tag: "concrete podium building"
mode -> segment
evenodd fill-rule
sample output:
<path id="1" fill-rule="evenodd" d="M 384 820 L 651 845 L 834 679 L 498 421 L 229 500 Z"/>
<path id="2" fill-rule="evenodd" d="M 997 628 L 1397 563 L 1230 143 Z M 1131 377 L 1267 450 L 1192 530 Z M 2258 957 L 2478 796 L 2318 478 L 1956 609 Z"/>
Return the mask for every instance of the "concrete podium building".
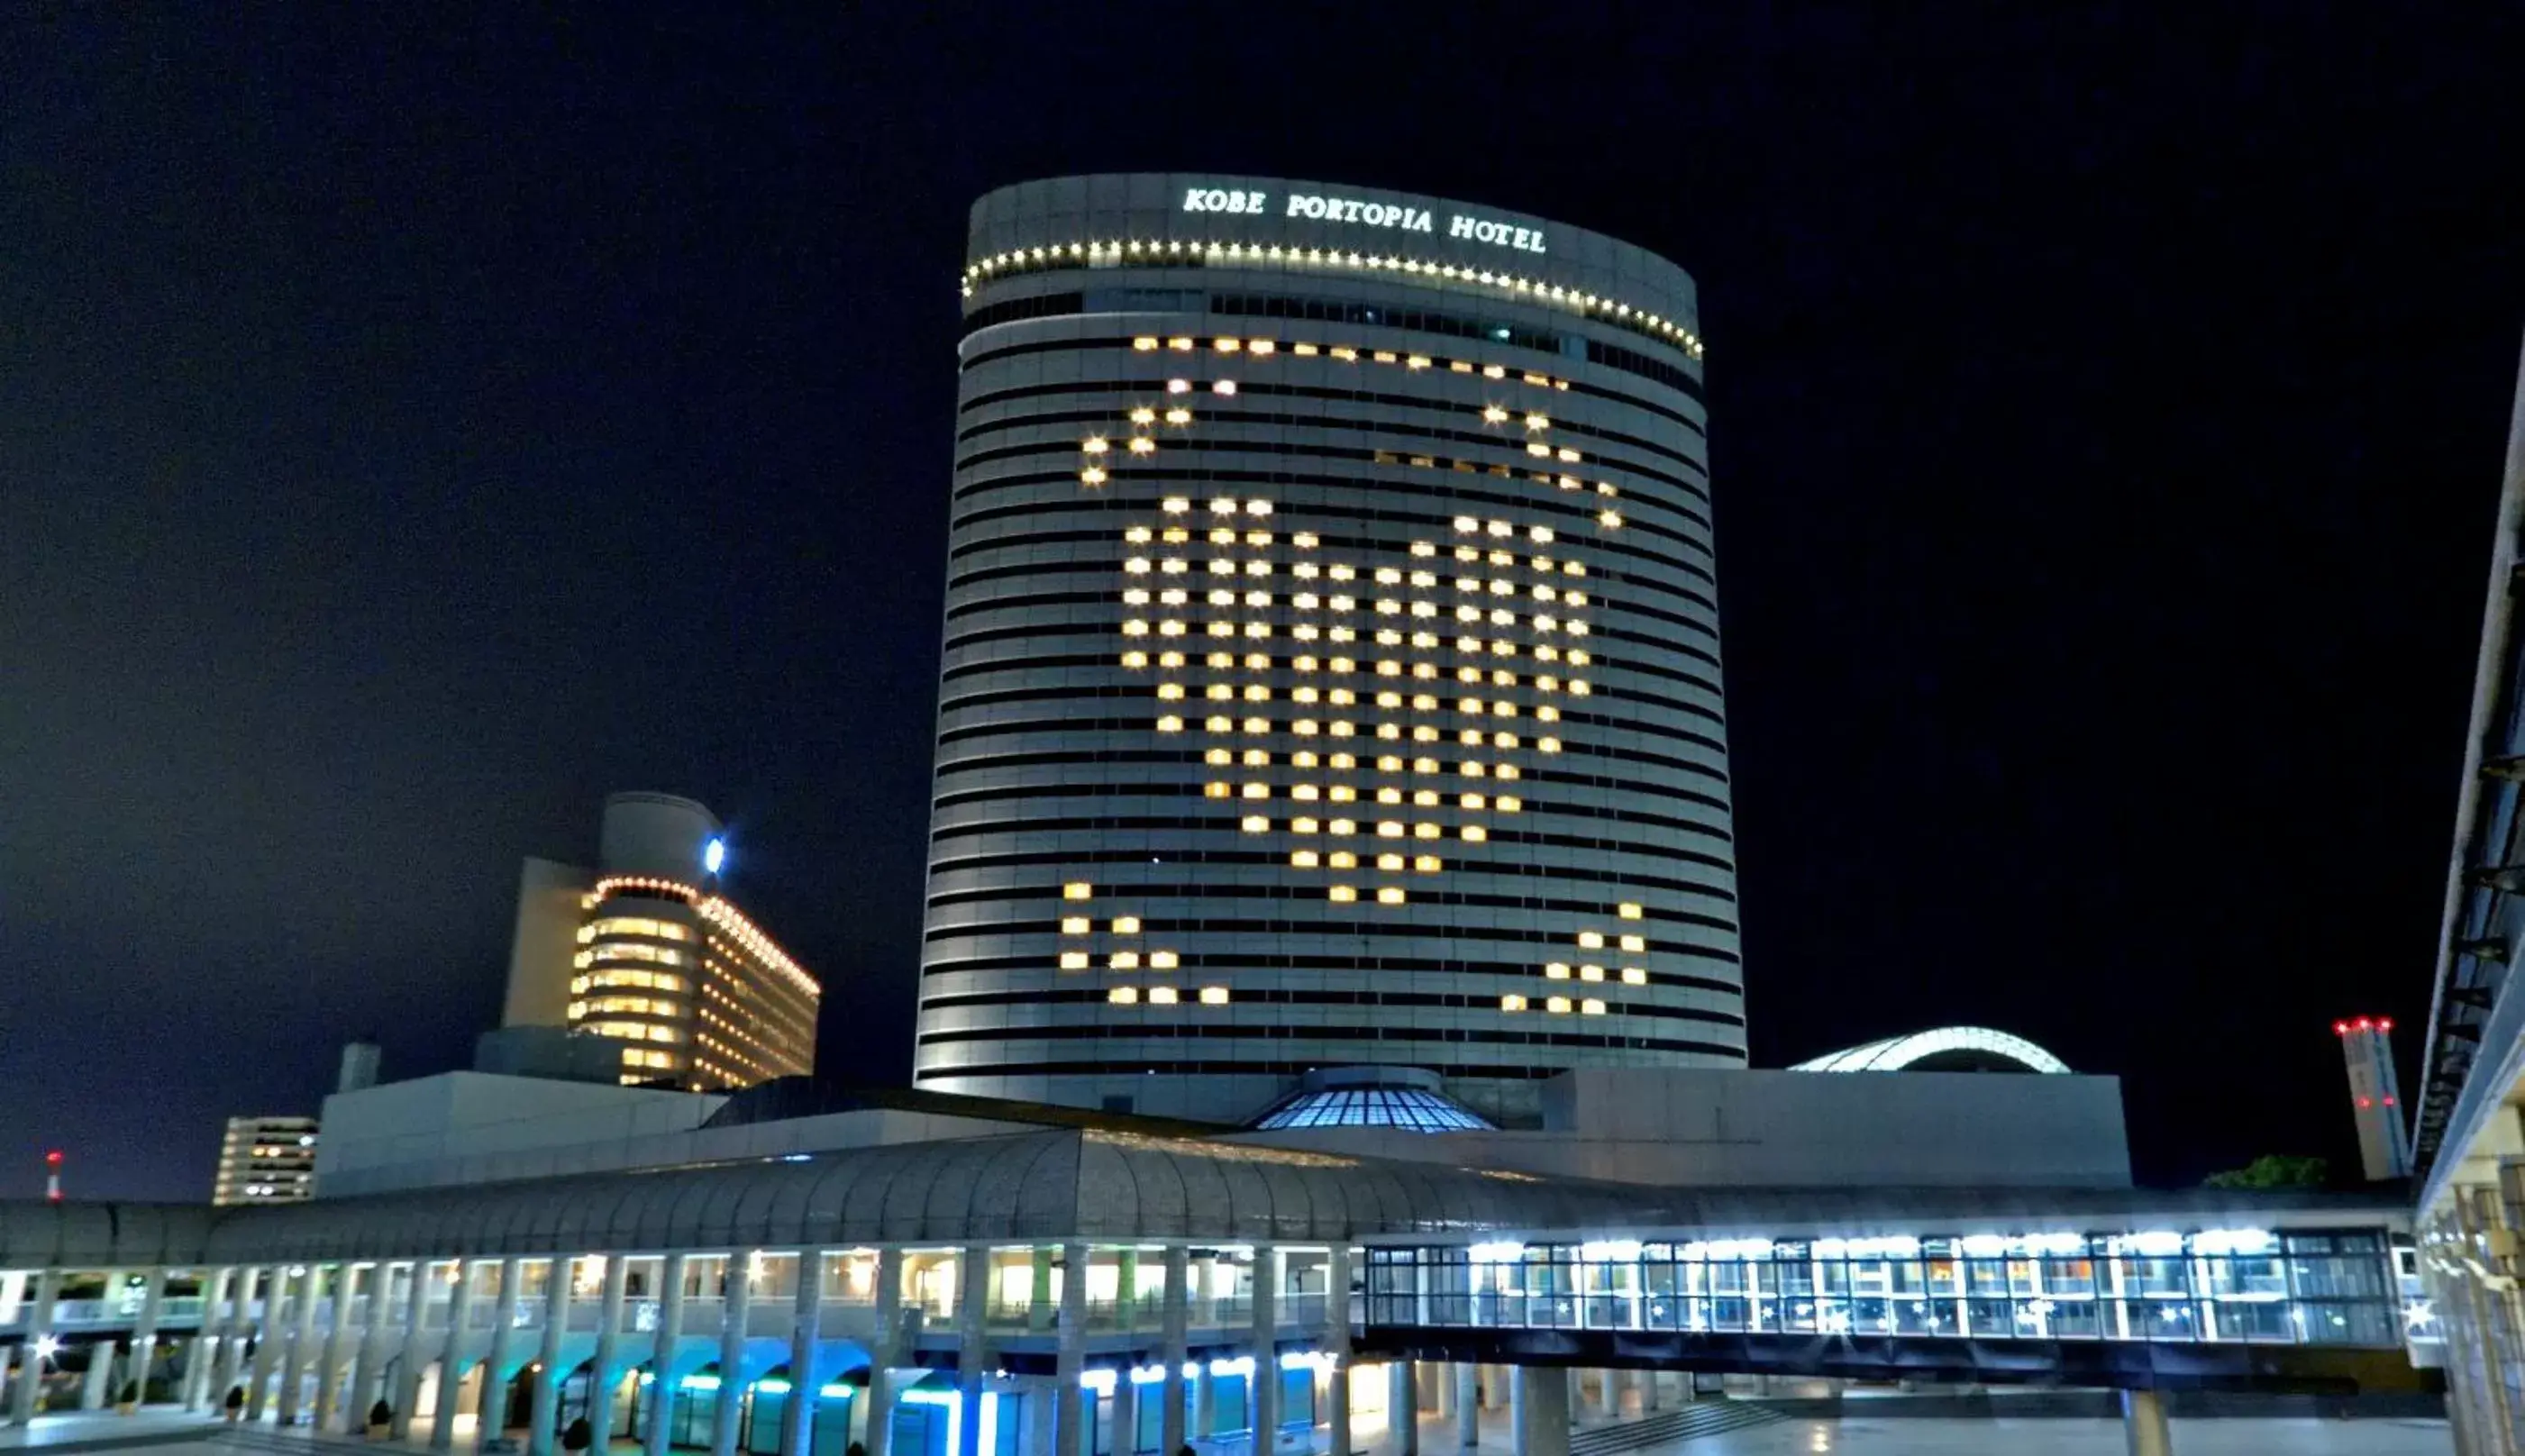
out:
<path id="1" fill-rule="evenodd" d="M 1694 281 L 1674 264 L 1607 236 L 1495 208 L 1328 183 L 1203 174 L 1070 177 L 1000 188 L 973 205 L 968 234 L 934 803 L 915 1078 L 922 1089 L 1229 1121 L 1244 1120 L 1322 1067 L 1383 1064 L 1435 1071 L 1447 1095 L 1494 1121 L 1532 1125 L 1541 1080 L 1574 1066 L 1742 1066 L 1745 1043 L 1702 365 Z"/>
<path id="2" fill-rule="evenodd" d="M 762 1087 L 730 1097 L 520 1079 L 444 1098 L 429 1079 L 335 1095 L 325 1117 L 364 1165 L 363 1193 L 252 1209 L 0 1202 L 0 1338 L 18 1371 L 5 1412 L 28 1420 L 49 1354 L 75 1342 L 92 1370 L 161 1371 L 159 1399 L 200 1408 L 242 1386 L 248 1418 L 356 1432 L 381 1398 L 396 1435 L 449 1450 L 549 1452 L 582 1413 L 605 1453 L 833 1456 L 858 1439 L 875 1456 L 1131 1456 L 1179 1448 L 1398 1456 L 1510 1441 L 1520 1456 L 1569 1456 L 1571 1417 L 1687 1411 L 1694 1430 L 1747 1417 L 1744 1404 L 1694 1401 L 1730 1375 L 2120 1388 L 2140 1450 L 2162 1451 L 2168 1392 L 2410 1386 L 2393 1257 L 2410 1224 L 2394 1197 L 2132 1189 L 2111 1078 L 1595 1068 L 1552 1080 L 1541 1129 L 1425 1131 L 1335 1121 L 1245 1131 L 905 1091 L 865 1091 L 824 1105 Z M 124 1308 L 64 1293 L 138 1280 L 143 1298 Z M 1350 1079 L 1328 1076 L 1312 1094 L 1351 1095 Z"/>

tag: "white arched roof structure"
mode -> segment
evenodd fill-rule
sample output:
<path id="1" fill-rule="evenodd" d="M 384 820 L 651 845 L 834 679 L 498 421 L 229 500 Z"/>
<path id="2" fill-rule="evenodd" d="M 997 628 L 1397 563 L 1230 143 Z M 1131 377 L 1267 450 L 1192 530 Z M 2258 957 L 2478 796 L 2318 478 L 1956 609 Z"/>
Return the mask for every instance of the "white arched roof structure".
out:
<path id="1" fill-rule="evenodd" d="M 2053 1053 L 2022 1038 L 1983 1027 L 1957 1026 L 1928 1030 L 1841 1050 L 1795 1065 L 1791 1070 L 1825 1072 L 1886 1071 L 1902 1070 L 1928 1060 L 1961 1052 L 2011 1063 L 2026 1071 L 2047 1074 L 2067 1074 L 2071 1069 Z"/>

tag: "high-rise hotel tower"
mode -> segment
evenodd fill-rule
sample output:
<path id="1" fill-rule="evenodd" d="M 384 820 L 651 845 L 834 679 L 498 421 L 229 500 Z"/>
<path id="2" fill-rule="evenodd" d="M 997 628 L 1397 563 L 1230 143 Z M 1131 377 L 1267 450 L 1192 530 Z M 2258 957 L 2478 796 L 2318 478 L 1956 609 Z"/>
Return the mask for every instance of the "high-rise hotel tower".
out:
<path id="1" fill-rule="evenodd" d="M 1497 209 L 1325 183 L 1206 174 L 1111 174 L 1018 184 L 983 196 L 970 215 L 916 1085 L 929 1089 L 1217 1119 L 1249 1117 L 1310 1070 L 1378 1064 L 1433 1070 L 1462 1103 L 1511 1123 L 1534 1115 L 1541 1079 L 1576 1065 L 1743 1065 L 1745 1045 L 1702 366 L 1693 280 L 1670 263 L 1613 239 Z"/>

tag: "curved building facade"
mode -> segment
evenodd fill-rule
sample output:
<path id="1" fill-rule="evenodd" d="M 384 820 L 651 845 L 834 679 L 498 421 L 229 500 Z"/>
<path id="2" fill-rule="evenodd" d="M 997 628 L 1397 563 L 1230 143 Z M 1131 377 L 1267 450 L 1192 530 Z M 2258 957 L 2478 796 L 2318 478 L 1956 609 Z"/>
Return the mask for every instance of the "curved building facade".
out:
<path id="1" fill-rule="evenodd" d="M 1383 1064 L 1430 1069 L 1461 1102 L 1512 1123 L 1533 1117 L 1540 1080 L 1573 1066 L 1743 1065 L 1745 1043 L 1700 338 L 1693 281 L 1675 265 L 1610 238 L 1491 208 L 1320 183 L 1188 173 L 1063 178 L 995 190 L 971 209 L 916 1084 L 927 1089 L 1226 1120 L 1250 1117 L 1314 1068 Z"/>

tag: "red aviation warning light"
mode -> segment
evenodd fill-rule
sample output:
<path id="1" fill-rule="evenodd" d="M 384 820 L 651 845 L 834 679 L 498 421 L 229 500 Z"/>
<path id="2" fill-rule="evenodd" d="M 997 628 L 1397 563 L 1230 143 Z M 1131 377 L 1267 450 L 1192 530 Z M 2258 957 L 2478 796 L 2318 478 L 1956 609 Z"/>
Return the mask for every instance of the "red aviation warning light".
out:
<path id="1" fill-rule="evenodd" d="M 2401 1112 L 2391 1040 L 2394 1022 L 2387 1017 L 2362 1016 L 2338 1020 L 2332 1026 L 2343 1049 L 2360 1149 L 2362 1174 L 2370 1183 L 2408 1176 L 2410 1169 L 2409 1131 Z"/>
<path id="2" fill-rule="evenodd" d="M 62 1202 L 63 1195 L 61 1179 L 65 1156 L 62 1150 L 54 1149 L 46 1152 L 44 1159 L 47 1171 L 47 1184 L 46 1196 L 48 1202 Z"/>

